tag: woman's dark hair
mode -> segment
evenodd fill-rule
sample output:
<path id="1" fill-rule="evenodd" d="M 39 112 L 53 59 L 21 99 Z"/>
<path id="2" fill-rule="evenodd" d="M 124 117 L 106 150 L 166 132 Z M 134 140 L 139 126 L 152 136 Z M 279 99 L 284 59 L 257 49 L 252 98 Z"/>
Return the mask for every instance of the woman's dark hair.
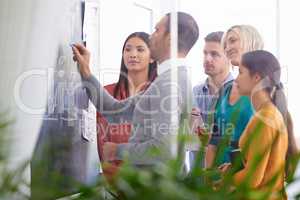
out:
<path id="1" fill-rule="evenodd" d="M 283 86 L 280 80 L 281 70 L 280 64 L 274 55 L 269 52 L 262 50 L 257 50 L 243 54 L 241 64 L 249 70 L 250 75 L 259 74 L 266 83 L 265 89 L 270 95 L 272 101 L 281 113 L 284 119 L 287 128 L 288 134 L 288 148 L 287 157 L 289 160 L 294 158 L 298 155 L 298 151 L 293 131 L 293 124 L 291 116 L 289 112 L 288 113 L 286 98 L 283 90 Z M 290 176 L 295 170 L 296 166 L 287 166 L 286 170 Z"/>
<path id="2" fill-rule="evenodd" d="M 128 40 L 135 37 L 139 38 L 145 42 L 148 48 L 149 48 L 149 34 L 148 34 L 144 32 L 134 32 L 127 37 L 123 45 L 122 52 L 121 65 L 119 79 L 116 85 L 114 90 L 113 95 L 115 98 L 119 95 L 121 95 L 123 94 L 119 91 L 125 90 L 125 95 L 127 96 L 121 96 L 121 98 L 125 98 L 129 96 L 129 90 L 128 75 L 128 71 L 126 66 L 125 65 L 123 57 L 123 54 L 125 46 Z M 150 83 L 156 78 L 157 74 L 157 64 L 155 60 L 154 62 L 149 64 L 148 77 L 148 82 Z"/>

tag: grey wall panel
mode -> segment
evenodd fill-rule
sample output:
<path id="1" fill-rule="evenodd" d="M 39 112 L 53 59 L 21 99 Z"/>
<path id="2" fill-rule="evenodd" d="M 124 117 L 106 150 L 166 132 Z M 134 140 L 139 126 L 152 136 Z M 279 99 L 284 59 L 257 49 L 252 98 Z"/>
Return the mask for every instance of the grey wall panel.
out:
<path id="1" fill-rule="evenodd" d="M 0 65 L 1 71 L 0 76 L 1 108 L 9 108 L 12 115 L 15 118 L 12 151 L 10 158 L 12 167 L 19 165 L 24 159 L 29 159 L 34 151 L 36 164 L 40 160 L 46 160 L 47 166 L 35 175 L 39 176 L 47 174 L 45 170 L 52 174 L 51 170 L 68 176 L 72 179 L 83 183 L 87 181 L 86 172 L 86 155 L 90 144 L 81 137 L 82 116 L 76 98 L 81 95 L 85 101 L 86 97 L 80 87 L 80 77 L 77 72 L 77 66 L 72 60 L 72 53 L 69 43 L 81 41 L 81 30 L 82 26 L 81 15 L 81 0 L 45 0 L 41 1 L 27 0 L 0 0 Z M 57 96 L 60 87 L 62 94 Z M 70 187 L 68 191 L 74 190 Z M 73 104 L 77 102 L 77 106 Z"/>

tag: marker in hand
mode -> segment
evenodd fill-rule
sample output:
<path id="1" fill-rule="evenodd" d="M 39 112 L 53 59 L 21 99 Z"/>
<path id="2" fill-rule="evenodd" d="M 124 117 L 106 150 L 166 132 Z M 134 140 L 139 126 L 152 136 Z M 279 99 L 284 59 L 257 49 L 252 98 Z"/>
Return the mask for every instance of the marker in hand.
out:
<path id="1" fill-rule="evenodd" d="M 74 54 L 73 59 L 74 61 L 78 62 L 80 72 L 83 77 L 84 78 L 88 78 L 92 75 L 91 74 L 89 66 L 90 58 L 90 53 L 82 44 L 78 43 L 71 43 L 70 45 L 72 49 Z"/>
<path id="2" fill-rule="evenodd" d="M 69 46 L 70 46 L 72 50 L 74 55 L 73 56 L 73 61 L 76 62 L 77 62 L 76 56 L 75 56 L 74 52 L 74 48 L 76 48 L 75 45 L 75 43 L 70 43 Z"/>

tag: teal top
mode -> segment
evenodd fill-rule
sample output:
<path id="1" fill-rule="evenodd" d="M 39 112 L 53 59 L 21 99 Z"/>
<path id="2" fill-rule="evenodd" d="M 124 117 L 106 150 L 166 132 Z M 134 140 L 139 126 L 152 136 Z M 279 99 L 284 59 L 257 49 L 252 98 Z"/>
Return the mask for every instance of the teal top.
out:
<path id="1" fill-rule="evenodd" d="M 217 153 L 217 158 L 216 156 L 215 164 L 219 165 L 230 161 L 230 151 L 237 148 L 239 139 L 253 114 L 254 110 L 248 97 L 246 96 L 241 96 L 237 102 L 233 106 L 229 102 L 229 97 L 232 86 L 226 90 L 224 95 L 220 96 L 218 100 L 215 108 L 214 121 L 214 129 L 212 137 L 209 144 L 215 145 L 220 147 Z M 225 137 L 229 140 L 225 143 Z M 222 141 L 224 140 L 224 145 Z"/>

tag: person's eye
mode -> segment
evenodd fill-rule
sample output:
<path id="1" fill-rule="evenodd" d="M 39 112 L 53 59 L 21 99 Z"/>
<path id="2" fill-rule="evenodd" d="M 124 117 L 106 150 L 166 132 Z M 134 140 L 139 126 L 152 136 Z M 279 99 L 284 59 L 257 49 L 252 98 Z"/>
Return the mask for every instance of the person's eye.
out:
<path id="1" fill-rule="evenodd" d="M 211 56 L 212 54 L 212 57 L 219 57 L 219 54 L 216 52 L 212 52 Z"/>
<path id="2" fill-rule="evenodd" d="M 144 52 L 146 50 L 143 48 L 138 48 L 138 50 L 137 48 L 138 52 Z"/>
<path id="3" fill-rule="evenodd" d="M 127 52 L 128 52 L 132 49 L 128 47 L 124 49 L 126 53 Z"/>
<path id="4" fill-rule="evenodd" d="M 230 39 L 230 42 L 233 43 L 237 40 L 236 39 L 232 39 L 234 38 Z"/>

